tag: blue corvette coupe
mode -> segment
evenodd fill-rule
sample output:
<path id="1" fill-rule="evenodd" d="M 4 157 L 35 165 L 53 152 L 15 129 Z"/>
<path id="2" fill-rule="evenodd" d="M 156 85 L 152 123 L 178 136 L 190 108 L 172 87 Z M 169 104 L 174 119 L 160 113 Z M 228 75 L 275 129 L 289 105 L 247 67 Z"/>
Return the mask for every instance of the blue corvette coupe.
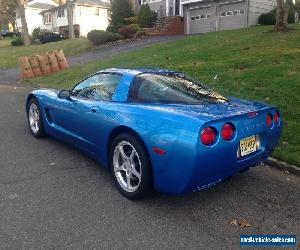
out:
<path id="1" fill-rule="evenodd" d="M 278 108 L 257 102 L 225 97 L 211 90 L 203 84 L 196 81 L 180 72 L 163 69 L 107 69 L 96 73 L 79 82 L 71 89 L 61 91 L 49 89 L 36 90 L 29 94 L 26 105 L 27 115 L 30 129 L 33 135 L 38 138 L 47 135 L 54 137 L 78 148 L 88 154 L 110 170 L 118 190 L 129 199 L 135 199 L 143 197 L 153 190 L 170 193 L 181 193 L 200 190 L 211 186 L 239 172 L 243 172 L 256 165 L 270 155 L 280 138 L 282 127 L 282 119 Z"/>

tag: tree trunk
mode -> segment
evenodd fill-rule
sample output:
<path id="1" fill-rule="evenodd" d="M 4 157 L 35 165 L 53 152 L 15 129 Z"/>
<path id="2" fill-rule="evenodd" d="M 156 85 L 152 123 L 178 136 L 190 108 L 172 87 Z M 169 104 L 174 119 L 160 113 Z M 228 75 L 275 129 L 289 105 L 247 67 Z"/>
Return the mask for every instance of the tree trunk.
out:
<path id="1" fill-rule="evenodd" d="M 288 30 L 288 16 L 290 7 L 292 3 L 292 0 L 277 0 L 277 4 L 276 19 L 276 24 L 274 30 L 278 32 L 282 32 Z"/>
<path id="2" fill-rule="evenodd" d="M 67 13 L 68 25 L 69 39 L 71 39 L 75 38 L 74 32 L 73 19 L 73 13 L 72 4 L 71 0 L 67 0 Z"/>
<path id="3" fill-rule="evenodd" d="M 23 35 L 24 45 L 27 46 L 31 44 L 29 35 L 27 23 L 25 13 L 24 0 L 20 0 L 18 1 L 19 5 L 19 9 L 20 15 L 22 26 L 22 31 Z"/>

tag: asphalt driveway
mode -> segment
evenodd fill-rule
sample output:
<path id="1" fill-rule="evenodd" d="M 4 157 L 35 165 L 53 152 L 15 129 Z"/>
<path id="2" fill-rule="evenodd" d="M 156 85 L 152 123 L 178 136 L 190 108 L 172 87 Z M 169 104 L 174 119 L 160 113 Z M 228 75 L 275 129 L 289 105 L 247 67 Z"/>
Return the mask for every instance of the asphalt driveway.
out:
<path id="1" fill-rule="evenodd" d="M 239 234 L 254 234 L 258 233 L 273 234 L 298 234 L 299 242 L 300 222 L 300 194 L 299 190 L 300 178 L 266 166 L 259 166 L 211 189 L 196 193 L 180 196 L 171 196 L 157 193 L 145 201 L 132 202 L 122 197 L 115 189 L 108 172 L 84 155 L 70 147 L 49 138 L 38 140 L 32 137 L 27 126 L 24 110 L 25 96 L 31 89 L 10 84 L 0 86 L 0 249 L 235 249 L 239 248 Z M 252 226 L 245 228 L 229 223 L 233 219 L 239 220 L 246 219 Z"/>

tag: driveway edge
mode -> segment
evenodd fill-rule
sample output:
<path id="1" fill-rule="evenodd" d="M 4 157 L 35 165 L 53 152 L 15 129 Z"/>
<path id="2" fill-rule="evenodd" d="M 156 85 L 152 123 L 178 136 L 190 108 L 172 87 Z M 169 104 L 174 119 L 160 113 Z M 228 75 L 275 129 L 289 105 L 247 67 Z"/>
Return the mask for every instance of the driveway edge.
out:
<path id="1" fill-rule="evenodd" d="M 266 159 L 265 162 L 267 165 L 277 168 L 281 170 L 288 171 L 290 173 L 300 176 L 300 168 L 294 165 L 288 164 L 290 163 L 283 162 L 272 157 L 270 157 Z"/>

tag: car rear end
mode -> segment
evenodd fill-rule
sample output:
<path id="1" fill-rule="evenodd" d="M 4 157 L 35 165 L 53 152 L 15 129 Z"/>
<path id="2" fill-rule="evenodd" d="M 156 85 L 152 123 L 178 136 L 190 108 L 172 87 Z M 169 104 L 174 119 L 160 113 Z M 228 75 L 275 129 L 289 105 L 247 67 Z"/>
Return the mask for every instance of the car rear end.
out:
<path id="1" fill-rule="evenodd" d="M 199 138 L 197 148 L 197 154 L 194 169 L 190 177 L 190 181 L 186 187 L 186 191 L 196 191 L 213 185 L 241 171 L 245 170 L 258 164 L 269 156 L 278 142 L 281 134 L 282 126 L 282 117 L 279 111 L 276 107 L 265 107 L 258 110 L 254 110 L 231 116 L 224 115 L 222 118 L 213 119 L 203 124 L 199 131 Z"/>

